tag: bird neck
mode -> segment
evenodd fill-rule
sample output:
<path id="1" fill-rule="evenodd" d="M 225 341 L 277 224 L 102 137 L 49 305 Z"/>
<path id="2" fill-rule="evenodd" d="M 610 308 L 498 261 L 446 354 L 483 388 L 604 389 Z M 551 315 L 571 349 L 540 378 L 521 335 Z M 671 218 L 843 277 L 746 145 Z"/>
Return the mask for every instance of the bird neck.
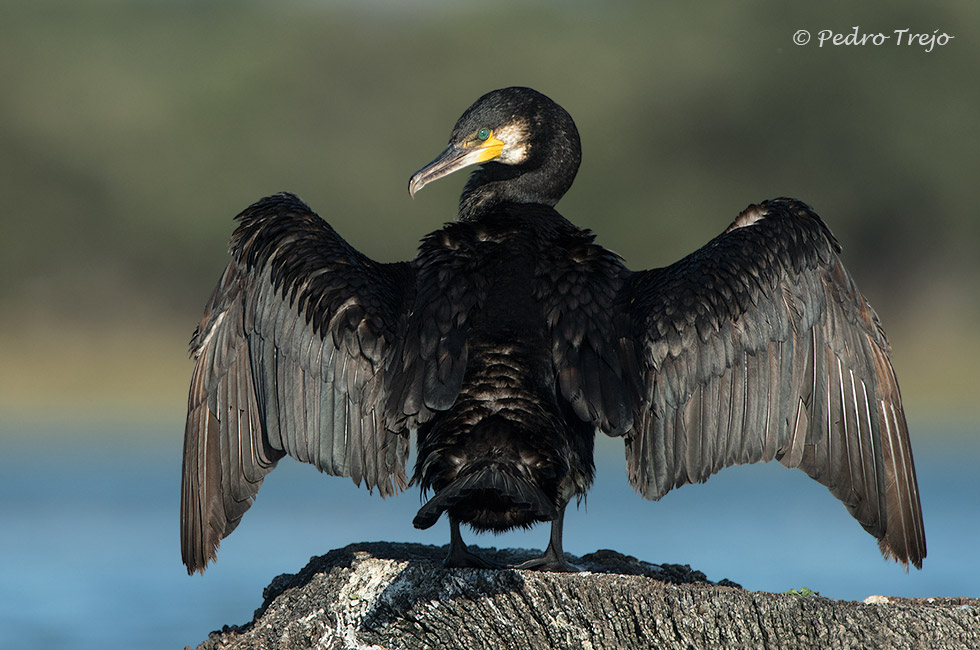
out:
<path id="1" fill-rule="evenodd" d="M 576 174 L 580 160 L 580 155 L 559 158 L 551 157 L 534 166 L 533 161 L 520 165 L 508 165 L 496 162 L 487 163 L 474 171 L 465 186 L 460 199 L 459 218 L 464 221 L 477 220 L 503 203 L 539 204 L 553 207 L 569 189 Z"/>

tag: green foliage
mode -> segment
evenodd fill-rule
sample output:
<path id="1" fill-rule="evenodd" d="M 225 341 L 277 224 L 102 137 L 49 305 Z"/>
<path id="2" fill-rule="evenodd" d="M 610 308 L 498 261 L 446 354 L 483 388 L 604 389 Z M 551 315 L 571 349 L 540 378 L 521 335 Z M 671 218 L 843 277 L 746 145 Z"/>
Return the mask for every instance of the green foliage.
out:
<path id="1" fill-rule="evenodd" d="M 791 589 L 783 593 L 794 595 L 798 595 L 806 597 L 813 596 L 820 596 L 819 592 L 812 590 L 807 587 L 802 587 L 799 589 Z"/>

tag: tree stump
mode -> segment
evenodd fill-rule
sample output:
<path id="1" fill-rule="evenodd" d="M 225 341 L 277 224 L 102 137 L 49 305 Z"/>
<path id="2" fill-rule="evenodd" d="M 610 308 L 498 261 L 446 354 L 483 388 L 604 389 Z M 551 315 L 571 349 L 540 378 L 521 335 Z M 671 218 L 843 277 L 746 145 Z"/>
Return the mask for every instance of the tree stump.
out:
<path id="1" fill-rule="evenodd" d="M 701 648 L 898 649 L 980 649 L 980 599 L 907 599 L 872 597 L 869 604 L 808 596 L 747 591 L 728 581 L 713 583 L 687 566 L 649 564 L 608 550 L 569 560 L 586 570 L 574 575 L 513 570 L 446 569 L 440 564 L 448 549 L 414 544 L 361 543 L 314 558 L 300 573 L 280 575 L 264 591 L 264 602 L 250 623 L 213 632 L 198 650 L 359 649 L 409 650 L 462 648 L 473 650 L 482 648 L 522 650 L 563 649 Z M 510 564 L 534 557 L 532 551 L 484 549 L 478 552 L 498 562 Z"/>

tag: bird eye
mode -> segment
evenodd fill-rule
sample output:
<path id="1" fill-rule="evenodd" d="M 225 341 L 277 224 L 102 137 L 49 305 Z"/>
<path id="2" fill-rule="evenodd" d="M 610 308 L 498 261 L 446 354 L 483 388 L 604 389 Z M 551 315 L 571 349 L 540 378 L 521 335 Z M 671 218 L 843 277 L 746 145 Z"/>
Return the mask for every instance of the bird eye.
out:
<path id="1" fill-rule="evenodd" d="M 482 141 L 486 141 L 490 137 L 491 131 L 487 128 L 481 128 L 477 133 L 477 138 Z"/>

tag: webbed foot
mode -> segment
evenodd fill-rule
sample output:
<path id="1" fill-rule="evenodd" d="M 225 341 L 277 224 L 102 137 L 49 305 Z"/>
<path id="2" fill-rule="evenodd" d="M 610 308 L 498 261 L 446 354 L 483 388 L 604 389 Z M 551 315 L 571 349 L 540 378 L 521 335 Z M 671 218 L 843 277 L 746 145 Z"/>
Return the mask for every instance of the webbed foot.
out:
<path id="1" fill-rule="evenodd" d="M 461 538 L 458 519 L 450 515 L 449 519 L 451 532 L 451 539 L 449 552 L 443 564 L 447 568 L 467 568 L 498 569 L 505 568 L 503 565 L 493 562 L 471 552 Z"/>
<path id="2" fill-rule="evenodd" d="M 584 571 L 582 568 L 569 562 L 563 558 L 559 558 L 548 553 L 544 555 L 513 566 L 512 568 L 522 570 L 531 570 L 553 572 L 562 572 L 571 573 Z"/>
<path id="3" fill-rule="evenodd" d="M 451 548 L 449 553 L 444 561 L 444 567 L 449 568 L 469 568 L 492 569 L 501 569 L 506 567 L 500 564 L 482 557 L 469 551 L 466 546 L 456 546 Z"/>
<path id="4" fill-rule="evenodd" d="M 551 533 L 549 545 L 542 556 L 516 565 L 512 568 L 524 570 L 532 570 L 556 572 L 579 572 L 583 569 L 567 561 L 562 550 L 562 536 L 565 507 L 563 505 L 556 519 L 552 521 Z"/>

